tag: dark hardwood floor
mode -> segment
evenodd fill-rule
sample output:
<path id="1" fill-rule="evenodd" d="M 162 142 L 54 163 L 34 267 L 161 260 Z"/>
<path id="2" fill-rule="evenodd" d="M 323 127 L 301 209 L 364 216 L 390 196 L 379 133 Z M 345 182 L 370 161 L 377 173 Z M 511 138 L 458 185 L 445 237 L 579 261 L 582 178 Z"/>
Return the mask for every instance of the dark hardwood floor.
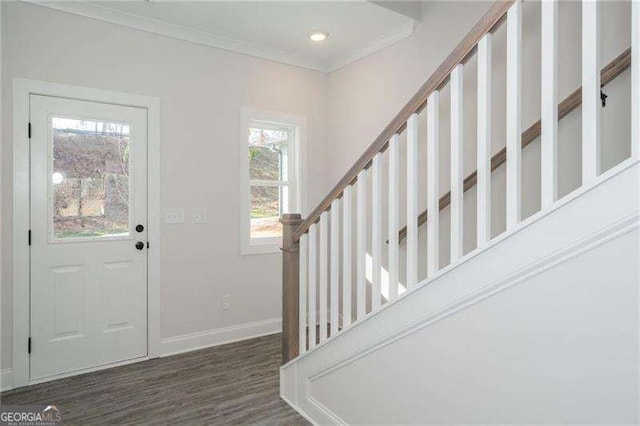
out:
<path id="1" fill-rule="evenodd" d="M 152 360 L 12 390 L 0 394 L 0 404 L 54 404 L 62 411 L 64 424 L 238 424 L 292 425 L 309 424 L 279 397 L 279 368 L 281 360 L 281 335 L 277 334 L 173 356 Z"/>

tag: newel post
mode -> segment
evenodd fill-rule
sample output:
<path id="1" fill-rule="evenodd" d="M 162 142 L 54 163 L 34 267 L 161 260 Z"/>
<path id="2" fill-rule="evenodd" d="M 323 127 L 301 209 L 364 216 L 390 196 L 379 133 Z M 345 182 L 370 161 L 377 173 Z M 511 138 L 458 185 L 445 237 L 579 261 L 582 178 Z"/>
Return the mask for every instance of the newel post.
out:
<path id="1" fill-rule="evenodd" d="M 280 221 L 283 225 L 283 244 L 282 248 L 283 256 L 283 281 L 282 318 L 282 344 L 283 364 L 298 356 L 299 352 L 299 258 L 299 242 L 293 240 L 293 233 L 302 222 L 301 214 L 283 214 Z"/>

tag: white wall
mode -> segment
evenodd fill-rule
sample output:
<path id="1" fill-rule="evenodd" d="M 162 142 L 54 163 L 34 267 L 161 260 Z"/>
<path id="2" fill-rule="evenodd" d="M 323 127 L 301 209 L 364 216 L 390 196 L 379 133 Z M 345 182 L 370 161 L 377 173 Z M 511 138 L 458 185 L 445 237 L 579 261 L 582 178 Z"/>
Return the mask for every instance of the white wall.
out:
<path id="1" fill-rule="evenodd" d="M 11 367 L 12 327 L 12 195 L 12 79 L 17 77 L 71 84 L 158 97 L 161 102 L 161 198 L 163 207 L 205 207 L 209 210 L 208 225 L 162 225 L 161 270 L 161 337 L 167 338 L 281 317 L 281 255 L 240 256 L 239 189 L 238 177 L 240 140 L 238 119 L 241 106 L 277 111 L 307 117 L 309 204 L 315 205 L 328 186 L 324 179 L 325 150 L 324 143 L 326 75 L 290 66 L 211 48 L 76 16 L 21 2 L 3 2 L 2 31 L 2 212 L 2 341 L 2 369 Z M 231 308 L 225 312 L 219 307 L 222 294 L 232 295 Z"/>
<path id="2" fill-rule="evenodd" d="M 327 141 L 330 160 L 328 164 L 331 180 L 336 183 L 354 162 L 416 92 L 493 3 L 480 1 L 440 2 L 423 3 L 423 18 L 414 36 L 338 70 L 330 75 Z M 540 2 L 525 2 L 523 9 L 523 129 L 540 118 Z M 562 1 L 560 5 L 559 68 L 559 97 L 563 99 L 580 86 L 581 30 L 581 3 L 574 1 Z M 630 3 L 626 1 L 603 2 L 602 11 L 602 65 L 606 64 L 630 46 Z M 505 25 L 493 37 L 493 152 L 497 151 L 504 146 L 506 105 L 505 58 L 506 48 Z M 475 169 L 476 62 L 473 58 L 465 67 L 465 135 L 466 141 L 465 170 L 471 171 Z M 441 107 L 442 160 L 448 160 L 449 98 L 448 87 L 443 93 Z M 421 143 L 426 140 L 426 114 L 421 115 Z M 443 191 L 448 190 L 448 169 L 442 172 Z M 608 152 L 605 156 L 605 165 L 616 162 Z M 564 192 L 568 191 L 573 182 L 562 182 Z M 608 102 L 615 102 L 616 96 L 610 96 Z M 426 164 L 424 150 L 421 164 Z M 526 210 L 532 210 L 525 199 Z M 611 108 L 602 111 L 606 115 Z"/>
<path id="3" fill-rule="evenodd" d="M 329 173 L 335 183 L 340 178 L 407 102 L 486 11 L 492 2 L 473 2 L 429 2 L 423 5 L 423 17 L 413 36 L 379 52 L 373 54 L 333 72 L 330 77 L 328 132 L 327 140 L 330 147 Z"/>

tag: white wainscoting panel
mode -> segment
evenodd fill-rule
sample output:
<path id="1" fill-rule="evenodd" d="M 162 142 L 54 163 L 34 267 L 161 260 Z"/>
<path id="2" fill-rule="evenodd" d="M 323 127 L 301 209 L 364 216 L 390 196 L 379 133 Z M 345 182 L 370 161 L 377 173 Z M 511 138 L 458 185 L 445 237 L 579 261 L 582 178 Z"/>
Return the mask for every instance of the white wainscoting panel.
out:
<path id="1" fill-rule="evenodd" d="M 639 406 L 637 386 L 639 371 L 638 285 L 640 277 L 636 259 L 640 256 L 640 163 L 630 160 L 596 178 L 594 186 L 583 188 L 557 202 L 549 211 L 536 214 L 517 225 L 512 235 L 494 238 L 485 249 L 464 255 L 458 266 L 445 268 L 436 275 L 341 334 L 282 367 L 284 398 L 315 424 L 419 423 L 424 424 L 448 424 L 573 423 L 630 424 L 636 422 Z"/>

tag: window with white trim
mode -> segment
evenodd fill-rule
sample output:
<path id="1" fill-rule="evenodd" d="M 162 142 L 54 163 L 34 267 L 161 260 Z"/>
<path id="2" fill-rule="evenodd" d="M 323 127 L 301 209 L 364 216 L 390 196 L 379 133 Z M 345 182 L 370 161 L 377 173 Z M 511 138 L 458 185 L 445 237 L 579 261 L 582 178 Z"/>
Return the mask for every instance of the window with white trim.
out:
<path id="1" fill-rule="evenodd" d="M 280 219 L 282 213 L 300 212 L 299 177 L 300 126 L 292 123 L 264 119 L 264 114 L 257 114 L 262 117 L 254 118 L 248 113 L 242 121 L 243 142 L 241 151 L 242 189 L 243 193 L 242 212 L 243 221 L 242 232 L 242 254 L 268 253 L 278 251 L 282 238 L 282 226 Z"/>

